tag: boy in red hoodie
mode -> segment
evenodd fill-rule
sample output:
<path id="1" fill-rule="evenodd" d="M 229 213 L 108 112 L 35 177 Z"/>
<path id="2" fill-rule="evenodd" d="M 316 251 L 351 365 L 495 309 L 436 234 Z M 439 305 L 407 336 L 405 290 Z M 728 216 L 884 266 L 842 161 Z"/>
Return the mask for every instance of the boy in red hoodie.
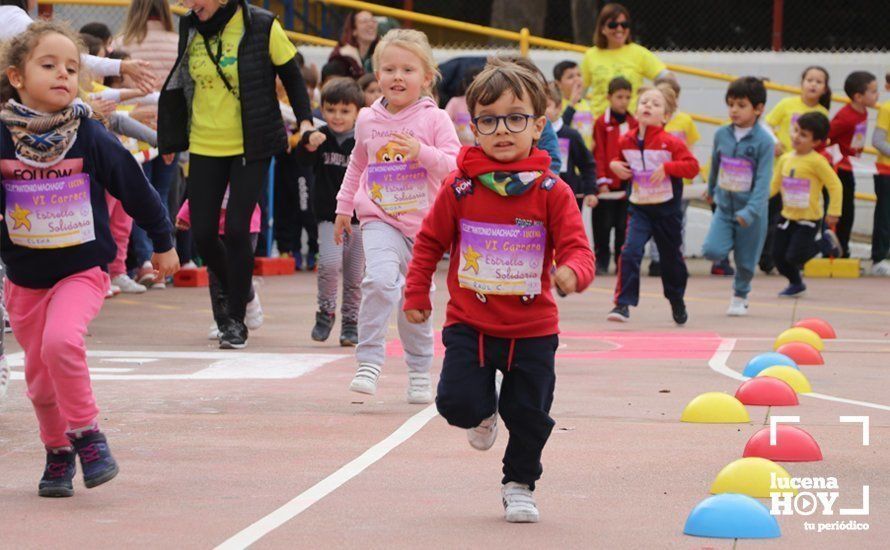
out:
<path id="1" fill-rule="evenodd" d="M 545 126 L 546 93 L 539 77 L 517 65 L 495 59 L 480 73 L 466 94 L 478 147 L 463 147 L 455 170 L 446 179 L 417 236 L 407 278 L 404 307 L 409 322 L 423 322 L 431 316 L 430 285 L 437 263 L 447 250 L 451 256 L 447 279 L 450 297 L 442 336 L 446 351 L 435 401 L 439 412 L 450 424 L 466 429 L 471 447 L 487 451 L 496 439 L 498 410 L 510 433 L 503 464 L 502 494 L 507 522 L 537 522 L 539 514 L 532 494 L 542 471 L 541 453 L 555 423 L 549 415 L 555 384 L 554 360 L 558 342 L 558 311 L 549 287 L 554 283 L 562 295 L 581 291 L 592 282 L 594 263 L 572 189 L 549 170 L 550 156 L 534 146 Z M 495 371 L 504 373 L 500 397 L 495 386 Z"/>
<path id="2" fill-rule="evenodd" d="M 631 130 L 637 127 L 637 121 L 628 111 L 633 86 L 627 79 L 619 76 L 610 81 L 608 89 L 609 108 L 594 122 L 594 154 L 597 165 L 597 181 L 599 202 L 592 211 L 592 224 L 594 247 L 597 265 L 596 275 L 608 273 L 611 255 L 610 246 L 612 229 L 615 231 L 614 253 L 616 268 L 619 263 L 620 255 L 625 238 L 628 203 L 626 182 L 617 177 L 609 167 L 609 162 L 620 154 L 619 142 L 621 137 Z"/>

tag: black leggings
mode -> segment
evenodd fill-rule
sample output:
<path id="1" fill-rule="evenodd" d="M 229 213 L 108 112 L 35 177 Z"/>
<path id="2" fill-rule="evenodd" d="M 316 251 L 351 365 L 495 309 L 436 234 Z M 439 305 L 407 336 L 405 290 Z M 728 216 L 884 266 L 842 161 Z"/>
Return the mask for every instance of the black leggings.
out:
<path id="1" fill-rule="evenodd" d="M 250 289 L 253 270 L 254 250 L 251 245 L 250 220 L 268 175 L 269 159 L 245 162 L 242 157 L 210 157 L 191 153 L 188 183 L 188 195 L 190 204 L 191 226 L 196 247 L 208 268 L 218 276 L 221 289 L 226 297 L 228 314 L 232 319 L 243 322 Z M 230 189 L 225 222 L 225 244 L 219 237 L 219 221 L 220 211 L 227 185 Z"/>

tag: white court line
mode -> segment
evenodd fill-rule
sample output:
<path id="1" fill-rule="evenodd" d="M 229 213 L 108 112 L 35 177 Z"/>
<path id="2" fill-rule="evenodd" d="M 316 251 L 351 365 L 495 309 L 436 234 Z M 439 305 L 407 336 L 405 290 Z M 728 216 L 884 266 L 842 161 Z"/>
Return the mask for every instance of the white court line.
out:
<path id="1" fill-rule="evenodd" d="M 246 548 L 285 523 L 289 521 L 372 465 L 415 434 L 437 415 L 436 407 L 434 403 L 413 416 L 386 438 L 375 445 L 353 460 L 276 510 L 267 515 L 217 546 L 215 550 L 233 550 Z"/>
<path id="2" fill-rule="evenodd" d="M 709 367 L 714 371 L 725 376 L 741 381 L 750 379 L 728 367 L 727 361 L 733 350 L 738 339 L 727 338 L 722 340 L 716 352 L 709 361 Z M 876 409 L 886 411 L 890 411 L 890 406 L 868 402 L 855 400 L 824 394 L 812 392 L 799 395 L 824 400 Z"/>

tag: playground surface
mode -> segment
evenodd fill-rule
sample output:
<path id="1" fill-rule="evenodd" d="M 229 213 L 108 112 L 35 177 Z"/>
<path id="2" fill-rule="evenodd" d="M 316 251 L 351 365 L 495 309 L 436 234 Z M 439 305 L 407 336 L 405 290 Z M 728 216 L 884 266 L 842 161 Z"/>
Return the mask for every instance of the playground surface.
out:
<path id="1" fill-rule="evenodd" d="M 178 288 L 110 299 L 92 326 L 88 344 L 101 421 L 122 472 L 110 483 L 87 491 L 77 476 L 73 499 L 41 499 L 35 494 L 45 458 L 22 378 L 20 349 L 9 334 L 6 352 L 13 366 L 13 380 L 0 411 L 0 548 L 217 548 L 544 548 L 731 548 L 733 540 L 690 537 L 682 533 L 688 513 L 706 496 L 718 471 L 741 456 L 747 440 L 762 427 L 766 407 L 749 407 L 750 424 L 691 424 L 678 421 L 685 405 L 698 394 L 714 390 L 734 394 L 747 360 L 772 349 L 773 339 L 796 319 L 819 316 L 833 324 L 839 338 L 825 341 L 824 365 L 801 367 L 816 395 L 801 395 L 799 407 L 773 408 L 772 415 L 795 415 L 820 445 L 825 460 L 782 464 L 793 477 L 835 477 L 840 488 L 833 514 L 779 516 L 780 539 L 738 541 L 737 548 L 886 548 L 890 533 L 890 405 L 886 373 L 890 351 L 890 300 L 885 279 L 809 279 L 809 294 L 796 302 L 775 298 L 786 281 L 778 276 L 757 276 L 748 317 L 726 318 L 731 280 L 707 276 L 705 263 L 692 261 L 687 298 L 691 321 L 683 328 L 674 325 L 658 279 L 644 278 L 640 307 L 632 309 L 629 325 L 606 323 L 615 276 L 601 276 L 586 293 L 559 300 L 562 334 L 557 360 L 557 392 L 551 412 L 557 424 L 543 455 L 544 473 L 536 492 L 542 522 L 532 525 L 506 524 L 500 500 L 500 461 L 507 438 L 504 429 L 493 449 L 483 453 L 468 447 L 464 431 L 448 426 L 432 406 L 406 404 L 407 374 L 397 341 L 391 345 L 377 395 L 369 397 L 347 391 L 355 367 L 351 349 L 337 346 L 338 327 L 327 344 L 309 339 L 315 308 L 315 275 L 310 273 L 265 278 L 259 289 L 266 314 L 265 326 L 251 335 L 248 349 L 239 352 L 221 351 L 206 337 L 210 316 L 206 289 Z M 441 328 L 446 297 L 442 263 L 437 279 L 434 319 Z M 861 508 L 864 486 L 870 486 L 869 515 L 839 516 L 838 508 Z M 869 446 L 863 446 L 863 424 L 839 422 L 839 416 L 868 416 Z M 868 530 L 840 530 L 836 523 L 868 523 Z M 442 351 L 438 348 L 433 373 L 438 375 Z"/>

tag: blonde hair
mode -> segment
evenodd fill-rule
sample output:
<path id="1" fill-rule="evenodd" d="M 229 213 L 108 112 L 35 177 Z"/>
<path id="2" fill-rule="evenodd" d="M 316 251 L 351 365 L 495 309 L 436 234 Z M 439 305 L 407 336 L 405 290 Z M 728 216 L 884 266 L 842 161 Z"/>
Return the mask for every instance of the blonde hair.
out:
<path id="1" fill-rule="evenodd" d="M 173 33 L 173 20 L 170 6 L 166 0 L 132 0 L 122 34 L 122 41 L 126 45 L 134 42 L 140 44 L 146 39 L 148 20 L 153 16 L 159 18 L 165 31 Z"/>
<path id="2" fill-rule="evenodd" d="M 665 101 L 665 114 L 668 119 L 678 110 L 678 103 L 677 96 L 672 87 L 668 83 L 663 83 L 653 87 L 641 87 L 638 91 L 638 100 L 645 93 L 649 91 L 658 91 L 663 97 Z"/>
<path id="3" fill-rule="evenodd" d="M 69 39 L 80 53 L 85 52 L 85 47 L 81 39 L 67 24 L 44 21 L 35 21 L 24 32 L 20 33 L 3 45 L 2 52 L 0 56 L 0 64 L 4 69 L 0 74 L 0 103 L 5 103 L 11 99 L 20 100 L 18 92 L 10 82 L 5 67 L 15 67 L 24 74 L 24 67 L 33 50 L 37 47 L 43 37 L 52 34 L 59 34 Z M 79 77 L 84 76 L 84 71 L 79 71 Z"/>
<path id="4" fill-rule="evenodd" d="M 423 95 L 432 97 L 432 90 L 436 85 L 441 76 L 434 58 L 431 46 L 425 33 L 411 29 L 392 29 L 380 40 L 375 49 L 372 59 L 372 63 L 375 73 L 379 71 L 381 55 L 388 46 L 396 46 L 411 52 L 421 61 L 425 74 L 432 77 L 430 88 L 423 90 Z"/>

